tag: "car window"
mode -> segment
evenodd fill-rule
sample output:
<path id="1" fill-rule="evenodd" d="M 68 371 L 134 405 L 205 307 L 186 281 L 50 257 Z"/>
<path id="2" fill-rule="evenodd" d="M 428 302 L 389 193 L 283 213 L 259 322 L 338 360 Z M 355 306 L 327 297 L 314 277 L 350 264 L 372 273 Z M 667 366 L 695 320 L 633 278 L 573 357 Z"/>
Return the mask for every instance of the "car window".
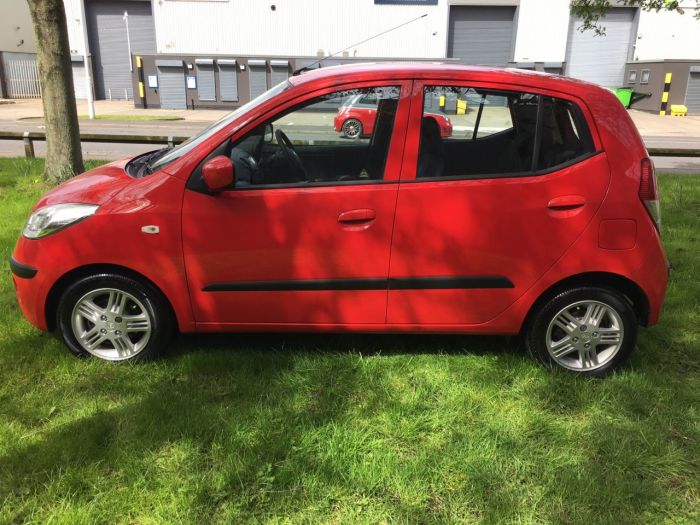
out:
<path id="1" fill-rule="evenodd" d="M 583 157 L 596 150 L 581 110 L 574 103 L 561 99 L 528 93 L 457 86 L 427 86 L 424 90 L 424 99 L 417 170 L 417 178 L 454 177 L 476 178 L 488 176 L 507 176 L 511 174 L 528 174 L 541 170 L 548 170 Z"/>
<path id="2" fill-rule="evenodd" d="M 199 133 L 191 137 L 157 159 L 150 167 L 150 171 L 154 171 L 162 168 L 178 159 L 193 150 L 207 139 L 218 132 L 249 111 L 273 98 L 293 86 L 288 80 L 279 84 L 223 117 Z"/>
<path id="3" fill-rule="evenodd" d="M 570 162 L 580 157 L 596 151 L 588 128 L 579 108 L 571 102 L 551 97 L 542 97 L 542 107 L 541 140 L 538 161 L 538 170 L 547 169 Z"/>
<path id="4" fill-rule="evenodd" d="M 525 172 L 531 170 L 537 118 L 537 96 L 533 94 L 450 86 L 427 86 L 424 91 L 424 107 L 420 133 L 420 145 L 417 174 L 417 178 L 438 177 L 452 177 Z"/>
<path id="5" fill-rule="evenodd" d="M 512 128 L 513 124 L 507 97 L 501 94 L 479 91 L 473 88 L 445 86 L 433 86 L 426 88 L 424 95 L 424 116 L 443 116 L 448 118 L 453 125 L 452 133 L 443 137 L 447 139 L 473 139 L 486 136 Z M 476 121 L 481 111 L 480 123 Z"/>
<path id="6" fill-rule="evenodd" d="M 381 180 L 384 176 L 384 168 L 390 144 L 400 91 L 398 85 L 337 91 L 314 99 L 270 119 L 232 145 L 228 153 L 234 163 L 236 187 L 320 183 L 340 184 L 344 183 Z M 374 111 L 368 112 L 359 102 L 372 99 Z"/>

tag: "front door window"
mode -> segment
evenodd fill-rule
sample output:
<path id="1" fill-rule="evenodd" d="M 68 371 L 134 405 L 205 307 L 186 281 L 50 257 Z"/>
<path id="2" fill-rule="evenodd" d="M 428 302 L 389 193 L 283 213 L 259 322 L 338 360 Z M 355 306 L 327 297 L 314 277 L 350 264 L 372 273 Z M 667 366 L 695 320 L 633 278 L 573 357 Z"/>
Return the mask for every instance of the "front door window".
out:
<path id="1" fill-rule="evenodd" d="M 387 86 L 339 91 L 313 99 L 267 121 L 232 145 L 230 154 L 235 166 L 236 188 L 304 184 L 310 183 L 337 184 L 361 181 L 372 182 L 383 178 L 400 92 L 399 86 Z"/>

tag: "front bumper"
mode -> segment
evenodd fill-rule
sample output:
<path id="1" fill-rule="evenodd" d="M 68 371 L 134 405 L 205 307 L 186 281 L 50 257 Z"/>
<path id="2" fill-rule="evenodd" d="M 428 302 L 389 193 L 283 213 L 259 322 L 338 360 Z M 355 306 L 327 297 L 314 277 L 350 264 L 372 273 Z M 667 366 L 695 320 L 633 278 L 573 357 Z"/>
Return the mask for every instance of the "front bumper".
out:
<path id="1" fill-rule="evenodd" d="M 22 279 L 30 279 L 34 278 L 37 273 L 37 269 L 30 266 L 22 263 L 11 257 L 9 260 L 10 267 L 13 274 L 15 276 Z"/>
<path id="2" fill-rule="evenodd" d="M 21 236 L 9 261 L 18 304 L 25 318 L 34 326 L 42 330 L 48 330 L 45 307 L 48 296 L 53 285 L 64 270 L 62 263 L 65 258 L 49 250 L 41 249 L 38 241 L 29 241 Z"/>

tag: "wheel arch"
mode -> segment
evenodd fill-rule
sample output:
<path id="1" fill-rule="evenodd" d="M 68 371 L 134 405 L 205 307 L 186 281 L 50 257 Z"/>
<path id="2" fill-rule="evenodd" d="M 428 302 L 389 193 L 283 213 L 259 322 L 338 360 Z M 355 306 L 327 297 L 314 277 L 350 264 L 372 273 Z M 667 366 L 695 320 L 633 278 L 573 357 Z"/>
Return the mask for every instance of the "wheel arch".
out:
<path id="1" fill-rule="evenodd" d="M 527 327 L 534 314 L 542 308 L 547 302 L 560 293 L 571 288 L 586 286 L 593 286 L 611 289 L 620 293 L 630 302 L 637 316 L 640 325 L 647 326 L 649 314 L 649 302 L 645 293 L 633 280 L 619 274 L 604 272 L 589 272 L 570 276 L 555 283 L 543 292 L 531 306 L 521 326 L 521 331 Z"/>
<path id="2" fill-rule="evenodd" d="M 62 275 L 52 286 L 47 296 L 44 312 L 47 326 L 50 332 L 56 329 L 56 315 L 59 302 L 62 295 L 69 286 L 78 280 L 95 274 L 108 273 L 117 274 L 137 280 L 153 288 L 156 292 L 160 294 L 169 308 L 172 319 L 176 321 L 176 326 L 179 326 L 177 314 L 169 298 L 162 290 L 159 286 L 146 276 L 127 267 L 113 264 L 90 264 L 73 269 Z"/>

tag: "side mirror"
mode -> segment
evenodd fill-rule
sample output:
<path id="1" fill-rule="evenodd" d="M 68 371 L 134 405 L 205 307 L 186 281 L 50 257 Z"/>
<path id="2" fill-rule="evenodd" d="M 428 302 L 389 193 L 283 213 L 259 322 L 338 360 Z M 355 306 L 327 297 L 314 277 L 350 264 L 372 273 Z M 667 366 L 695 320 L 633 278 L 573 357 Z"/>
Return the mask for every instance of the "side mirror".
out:
<path id="1" fill-rule="evenodd" d="M 202 168 L 202 174 L 204 183 L 209 191 L 213 193 L 217 193 L 230 186 L 235 183 L 234 170 L 234 166 L 230 158 L 223 155 L 219 155 L 206 162 Z"/>

